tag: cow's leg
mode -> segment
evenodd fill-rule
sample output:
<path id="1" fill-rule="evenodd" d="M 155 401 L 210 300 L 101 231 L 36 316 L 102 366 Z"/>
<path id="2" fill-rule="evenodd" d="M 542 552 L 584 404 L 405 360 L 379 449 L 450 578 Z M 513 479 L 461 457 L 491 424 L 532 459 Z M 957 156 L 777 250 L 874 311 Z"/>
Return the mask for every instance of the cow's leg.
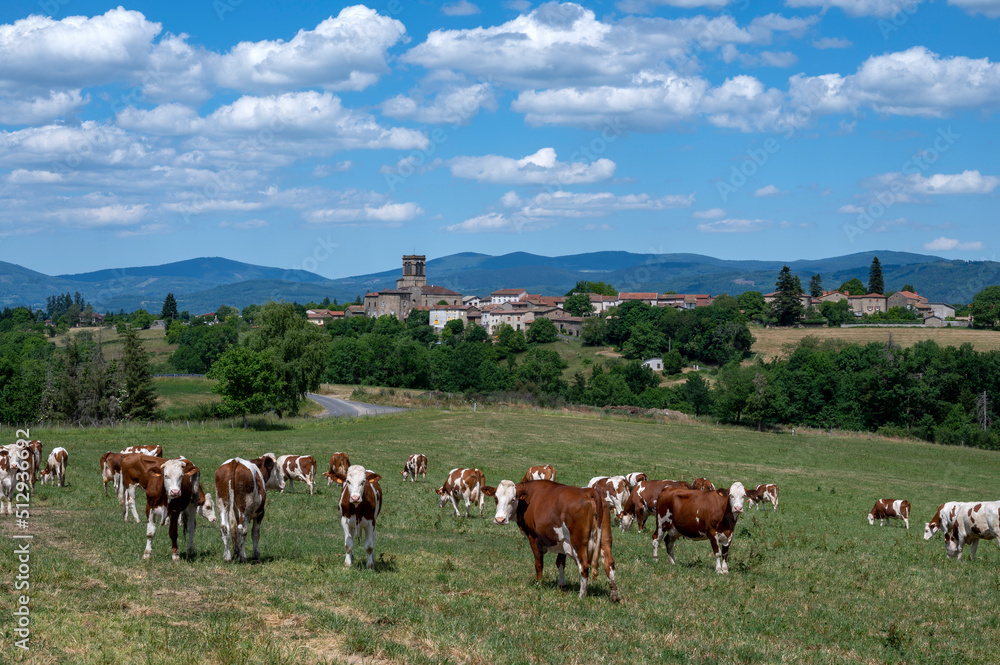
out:
<path id="1" fill-rule="evenodd" d="M 258 511 L 253 520 L 251 535 L 252 545 L 252 560 L 258 562 L 261 560 L 259 548 L 259 542 L 261 523 L 264 516 L 263 511 Z"/>
<path id="2" fill-rule="evenodd" d="M 658 514 L 656 517 L 656 523 L 653 534 L 652 545 L 654 562 L 658 561 L 658 556 L 659 542 L 663 536 L 662 527 Z"/>
<path id="3" fill-rule="evenodd" d="M 708 535 L 708 539 L 712 547 L 712 549 L 716 559 L 716 573 L 725 575 L 726 571 L 723 565 L 723 559 L 721 549 L 721 544 L 719 541 L 719 534 L 714 531 L 710 531 Z"/>
<path id="4" fill-rule="evenodd" d="M 566 553 L 558 553 L 556 559 L 558 574 L 559 585 L 560 589 L 565 590 L 566 586 L 565 581 L 565 575 Z"/>
<path id="5" fill-rule="evenodd" d="M 290 494 L 293 492 L 293 478 L 290 474 L 286 479 L 286 486 L 281 489 L 279 493 L 285 493 L 286 488 Z"/>
<path id="6" fill-rule="evenodd" d="M 244 505 L 242 509 L 238 511 L 237 520 L 233 537 L 235 554 L 240 563 L 245 563 L 246 559 L 245 543 L 247 532 L 247 523 L 249 520 L 249 515 L 250 505 Z"/>
<path id="7" fill-rule="evenodd" d="M 166 511 L 166 507 L 160 507 L 147 512 L 147 528 L 146 533 L 147 541 L 143 556 L 144 559 L 149 559 L 152 554 L 152 545 L 156 530 L 157 523 Z"/>
<path id="8" fill-rule="evenodd" d="M 131 507 L 131 511 L 136 523 L 140 523 L 136 510 L 136 495 L 138 484 L 134 484 L 130 489 L 129 503 Z"/>
<path id="9" fill-rule="evenodd" d="M 732 538 L 731 537 L 731 533 L 721 532 L 717 532 L 716 537 L 721 555 L 722 574 L 728 574 L 728 554 Z"/>
<path id="10" fill-rule="evenodd" d="M 217 496 L 219 507 L 219 512 L 220 530 L 224 548 L 223 557 L 225 563 L 231 561 L 230 540 L 230 524 L 229 513 L 222 492 L 218 492 Z"/>
<path id="11" fill-rule="evenodd" d="M 975 556 L 979 541 L 978 539 L 969 542 L 970 554 L 970 558 L 969 556 L 970 561 L 975 561 Z"/>
<path id="12" fill-rule="evenodd" d="M 480 490 L 478 499 L 479 513 L 479 517 L 482 518 L 483 514 L 485 499 L 485 494 Z"/>
<path id="13" fill-rule="evenodd" d="M 375 523 L 373 522 L 364 521 L 363 524 L 366 534 L 365 543 L 365 549 L 367 556 L 367 560 L 366 564 L 368 569 L 374 569 L 374 557 L 373 557 L 375 537 Z"/>
<path id="14" fill-rule="evenodd" d="M 173 561 L 178 561 L 180 560 L 177 541 L 178 535 L 178 529 L 180 518 L 180 511 L 169 511 L 169 534 L 171 541 L 171 557 Z"/>
<path id="15" fill-rule="evenodd" d="M 674 554 L 674 546 L 677 536 L 672 531 L 668 531 L 665 536 L 664 540 L 669 560 L 672 565 L 676 564 Z"/>
<path id="16" fill-rule="evenodd" d="M 909 529 L 908 517 L 903 517 L 903 520 L 907 530 Z"/>
<path id="17" fill-rule="evenodd" d="M 453 507 L 456 517 L 460 517 L 460 512 L 458 506 L 458 499 L 455 492 L 452 492 L 451 497 Z"/>
<path id="18" fill-rule="evenodd" d="M 307 481 L 309 488 L 310 495 L 314 495 L 315 481 L 315 471 L 313 471 L 308 478 Z"/>
<path id="19" fill-rule="evenodd" d="M 342 516 L 341 521 L 345 539 L 345 566 L 351 567 L 353 563 L 353 537 L 350 518 Z"/>
<path id="20" fill-rule="evenodd" d="M 537 538 L 529 537 L 529 542 L 535 558 L 535 563 L 536 581 L 540 582 L 542 578 L 544 551 L 539 546 L 537 542 Z"/>

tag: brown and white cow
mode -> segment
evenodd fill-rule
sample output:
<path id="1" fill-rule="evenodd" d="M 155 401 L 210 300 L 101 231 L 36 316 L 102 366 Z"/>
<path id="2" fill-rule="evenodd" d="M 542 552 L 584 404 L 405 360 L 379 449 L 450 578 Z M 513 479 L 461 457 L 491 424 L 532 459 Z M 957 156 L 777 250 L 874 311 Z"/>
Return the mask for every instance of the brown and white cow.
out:
<path id="1" fill-rule="evenodd" d="M 40 475 L 41 484 L 45 485 L 50 478 L 54 484 L 60 487 L 65 487 L 65 475 L 68 458 L 68 453 L 65 448 L 60 447 L 56 447 L 50 453 L 47 460 L 47 465 Z"/>
<path id="2" fill-rule="evenodd" d="M 345 541 L 345 564 L 348 568 L 353 565 L 354 540 L 364 537 L 364 546 L 367 557 L 366 566 L 371 570 L 374 566 L 374 547 L 376 527 L 376 520 L 381 510 L 382 496 L 379 482 L 381 475 L 367 470 L 362 465 L 351 465 L 343 476 L 337 474 L 338 482 L 343 485 L 339 506 Z"/>
<path id="3" fill-rule="evenodd" d="M 963 502 L 956 506 L 955 516 L 950 528 L 945 535 L 946 553 L 949 558 L 956 558 L 961 561 L 964 545 L 968 542 L 970 550 L 970 560 L 974 561 L 979 540 L 994 540 L 1000 547 L 1000 500 L 990 502 Z"/>
<path id="4" fill-rule="evenodd" d="M 253 561 L 260 561 L 259 545 L 260 527 L 265 514 L 266 496 L 266 487 L 273 476 L 282 474 L 276 467 L 274 458 L 266 455 L 252 460 L 237 458 L 228 459 L 215 472 L 216 498 L 219 505 L 220 527 L 224 548 L 223 560 L 227 562 L 232 560 L 230 549 L 230 536 L 233 542 L 233 549 L 239 561 L 244 564 L 247 560 L 245 542 L 247 531 L 251 531 Z"/>
<path id="5" fill-rule="evenodd" d="M 328 472 L 324 472 L 324 476 L 328 477 L 328 487 L 335 481 L 335 475 L 346 476 L 347 471 L 351 464 L 347 453 L 337 452 L 330 457 L 330 468 Z"/>
<path id="6" fill-rule="evenodd" d="M 152 552 L 152 544 L 157 525 L 169 519 L 169 533 L 172 545 L 171 558 L 175 561 L 179 560 L 177 537 L 182 514 L 188 537 L 187 555 L 190 560 L 194 555 L 194 538 L 200 490 L 200 474 L 198 468 L 186 458 L 160 460 L 160 464 L 151 467 L 144 486 L 147 500 L 146 510 L 147 524 L 146 536 L 147 542 L 143 555 L 143 559 L 150 559 Z"/>
<path id="7" fill-rule="evenodd" d="M 588 483 L 587 487 L 594 488 L 607 504 L 617 520 L 622 521 L 624 516 L 623 507 L 623 503 L 627 500 L 630 491 L 627 480 L 624 476 L 599 476 L 591 479 Z"/>
<path id="8" fill-rule="evenodd" d="M 443 507 L 450 498 L 457 518 L 460 514 L 458 504 L 459 499 L 464 500 L 466 511 L 466 517 L 469 517 L 469 504 L 478 504 L 480 518 L 482 515 L 486 493 L 483 492 L 486 487 L 484 473 L 476 468 L 471 469 L 465 468 L 457 468 L 450 471 L 443 486 L 435 491 L 441 497 L 439 501 L 439 508 Z"/>
<path id="9" fill-rule="evenodd" d="M 411 454 L 408 458 L 401 473 L 404 483 L 408 478 L 414 483 L 416 475 L 421 474 L 424 480 L 426 480 L 427 466 L 427 457 L 422 454 Z"/>
<path id="10" fill-rule="evenodd" d="M 155 457 L 163 457 L 163 449 L 161 445 L 146 444 L 144 445 L 135 445 L 127 447 L 120 452 L 123 454 L 142 454 Z"/>
<path id="11" fill-rule="evenodd" d="M 874 525 L 875 520 L 880 520 L 880 526 L 884 526 L 886 518 L 895 518 L 902 519 L 907 529 L 909 528 L 908 521 L 910 510 L 910 502 L 903 500 L 879 499 L 875 504 L 867 517 L 870 525 Z"/>
<path id="12" fill-rule="evenodd" d="M 545 465 L 533 466 L 529 467 L 521 481 L 522 482 L 526 482 L 534 480 L 555 480 L 555 468 L 547 464 Z"/>
<path id="13" fill-rule="evenodd" d="M 658 560 L 658 548 L 660 540 L 664 541 L 671 564 L 675 563 L 673 552 L 674 542 L 682 536 L 694 540 L 709 540 L 716 558 L 716 573 L 728 574 L 728 555 L 738 517 L 744 511 L 745 487 L 737 480 L 728 489 L 711 491 L 667 488 L 662 491 L 657 504 L 657 526 L 653 536 L 653 559 Z"/>
<path id="14" fill-rule="evenodd" d="M 938 531 L 948 532 L 957 515 L 957 507 L 962 502 L 946 502 L 939 507 L 934 515 L 929 522 L 925 523 L 924 541 L 930 540 Z"/>
<path id="15" fill-rule="evenodd" d="M 753 489 L 746 490 L 748 506 L 752 506 L 759 509 L 761 503 L 766 502 L 770 502 L 776 512 L 778 500 L 778 485 L 773 484 L 762 484 L 758 485 Z"/>
<path id="16" fill-rule="evenodd" d="M 316 465 L 316 459 L 311 456 L 284 455 L 276 459 L 277 466 L 289 492 L 293 492 L 293 480 L 299 480 L 307 484 L 311 496 L 314 494 Z M 284 487 L 280 491 L 284 493 Z"/>
<path id="17" fill-rule="evenodd" d="M 545 552 L 557 552 L 556 560 L 560 588 L 565 589 L 565 566 L 567 555 L 577 563 L 580 574 L 579 598 L 585 598 L 589 577 L 596 578 L 599 560 L 603 555 L 605 571 L 609 581 L 611 601 L 617 602 L 621 600 L 616 583 L 609 508 L 594 488 L 581 488 L 559 484 L 548 480 L 538 480 L 516 484 L 509 480 L 504 480 L 495 488 L 487 488 L 487 494 L 495 497 L 497 504 L 495 523 L 502 526 L 514 519 L 529 541 L 535 560 L 536 580 L 541 582 Z"/>
<path id="18" fill-rule="evenodd" d="M 691 485 L 683 481 L 663 480 L 642 480 L 637 483 L 622 506 L 625 517 L 621 520 L 621 527 L 623 531 L 629 531 L 633 522 L 638 522 L 638 532 L 643 532 L 645 522 L 649 515 L 656 515 L 656 507 L 659 496 L 663 489 L 668 487 L 677 488 L 691 489 Z"/>
<path id="19" fill-rule="evenodd" d="M 101 458 L 100 462 L 105 494 L 106 498 L 108 496 L 107 487 L 109 482 L 113 482 L 113 488 L 121 503 L 122 497 L 120 489 L 120 467 L 122 454 L 108 451 Z"/>
<path id="20" fill-rule="evenodd" d="M 624 475 L 628 484 L 630 490 L 634 489 L 637 484 L 648 479 L 647 475 L 644 473 L 638 472 L 635 472 Z"/>
<path id="21" fill-rule="evenodd" d="M 697 478 L 692 482 L 691 487 L 696 490 L 702 490 L 715 491 L 716 489 L 713 483 L 706 478 Z"/>
<path id="22" fill-rule="evenodd" d="M 12 471 L 16 476 L 19 472 L 27 475 L 19 480 L 27 484 L 29 492 L 33 492 L 38 472 L 38 467 L 36 463 L 36 450 L 40 450 L 40 448 L 33 448 L 28 441 L 18 440 L 18 441 L 5 447 L 10 458 L 10 463 Z M 17 485 L 17 478 L 13 483 Z"/>
<path id="23" fill-rule="evenodd" d="M 32 455 L 34 468 L 33 474 L 34 476 L 32 481 L 37 480 L 37 474 L 40 473 L 43 455 L 43 445 L 39 440 L 34 439 L 27 442 L 27 447 Z"/>
<path id="24" fill-rule="evenodd" d="M 4 504 L 6 501 L 8 514 L 14 514 L 13 506 L 14 490 L 16 486 L 16 461 L 12 459 L 10 454 L 7 448 L 0 448 L 0 514 L 4 513 Z"/>

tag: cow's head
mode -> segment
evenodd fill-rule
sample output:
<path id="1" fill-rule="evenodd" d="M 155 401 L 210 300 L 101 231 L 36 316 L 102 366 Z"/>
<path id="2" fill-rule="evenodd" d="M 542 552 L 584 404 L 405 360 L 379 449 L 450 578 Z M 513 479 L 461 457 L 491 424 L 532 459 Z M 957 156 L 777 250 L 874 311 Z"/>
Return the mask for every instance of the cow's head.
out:
<path id="1" fill-rule="evenodd" d="M 925 541 L 930 540 L 937 531 L 941 530 L 942 526 L 942 515 L 945 511 L 947 504 L 942 504 L 937 510 L 936 512 L 929 522 L 925 523 L 924 539 Z"/>
<path id="2" fill-rule="evenodd" d="M 264 477 L 265 483 L 265 489 L 272 489 L 283 490 L 285 487 L 285 481 L 283 475 L 277 465 L 275 457 L 273 453 L 266 453 L 256 460 L 252 460 L 260 469 Z"/>
<path id="3" fill-rule="evenodd" d="M 40 476 L 40 481 L 42 485 L 46 484 L 51 478 L 53 481 L 55 484 L 55 472 L 49 467 L 47 467 L 41 471 Z"/>
<path id="4" fill-rule="evenodd" d="M 216 517 L 212 497 L 210 493 L 204 493 L 204 500 L 200 502 L 197 510 L 198 514 L 202 515 L 208 522 L 212 523 L 216 522 Z"/>
<path id="5" fill-rule="evenodd" d="M 870 512 L 867 517 L 869 524 L 873 526 L 875 519 L 873 512 Z"/>
<path id="6" fill-rule="evenodd" d="M 161 468 L 153 473 L 162 473 L 164 491 L 168 499 L 172 500 L 181 497 L 185 480 L 190 492 L 193 487 L 197 488 L 198 478 L 198 469 L 185 460 L 179 459 L 171 459 L 163 463 Z"/>
<path id="7" fill-rule="evenodd" d="M 526 495 L 526 490 L 520 489 L 511 480 L 502 480 L 496 488 L 487 488 L 493 492 L 486 495 L 495 497 L 497 505 L 494 522 L 499 525 L 506 525 L 513 517 L 517 509 L 518 501 L 523 499 Z"/>
<path id="8" fill-rule="evenodd" d="M 746 497 L 746 492 L 745 488 L 741 482 L 737 481 L 731 485 L 729 492 L 729 503 L 734 514 L 738 515 L 743 512 L 744 504 Z"/>
<path id="9" fill-rule="evenodd" d="M 350 502 L 355 505 L 360 504 L 363 498 L 366 484 L 371 480 L 377 481 L 381 478 L 376 474 L 369 474 L 363 465 L 352 465 L 348 469 L 343 481 L 344 491 L 347 495 Z"/>

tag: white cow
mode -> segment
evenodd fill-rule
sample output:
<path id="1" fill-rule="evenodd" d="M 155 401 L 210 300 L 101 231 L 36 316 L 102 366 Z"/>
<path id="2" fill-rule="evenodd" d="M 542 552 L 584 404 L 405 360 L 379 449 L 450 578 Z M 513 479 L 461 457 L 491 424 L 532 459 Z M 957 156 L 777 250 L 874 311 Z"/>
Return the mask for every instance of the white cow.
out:
<path id="1" fill-rule="evenodd" d="M 619 522 L 625 517 L 623 507 L 630 493 L 631 489 L 625 476 L 600 476 L 592 478 L 588 483 L 587 487 L 596 489 Z"/>
<path id="2" fill-rule="evenodd" d="M 445 505 L 450 498 L 457 518 L 460 514 L 458 506 L 459 499 L 464 500 L 466 511 L 466 517 L 469 517 L 469 506 L 478 504 L 480 517 L 482 517 L 485 498 L 484 490 L 486 486 L 484 473 L 477 468 L 457 468 L 451 470 L 442 487 L 437 489 L 436 493 L 440 496 L 439 509 Z"/>
<path id="3" fill-rule="evenodd" d="M 314 495 L 316 460 L 312 456 L 284 455 L 277 458 L 277 465 L 289 492 L 294 492 L 293 485 L 294 480 L 300 480 L 308 486 L 310 495 Z M 280 492 L 285 492 L 283 487 Z"/>
<path id="4" fill-rule="evenodd" d="M 43 486 L 50 478 L 59 487 L 65 487 L 65 476 L 68 459 L 68 453 L 65 448 L 57 447 L 50 452 L 47 461 L 47 466 L 41 473 L 40 479 Z"/>
<path id="5" fill-rule="evenodd" d="M 970 552 L 970 560 L 974 561 L 979 540 L 995 540 L 1000 547 L 1000 500 L 990 502 L 965 502 L 956 505 L 955 517 L 950 529 L 945 533 L 946 551 L 947 557 L 961 559 L 965 543 L 969 542 Z"/>

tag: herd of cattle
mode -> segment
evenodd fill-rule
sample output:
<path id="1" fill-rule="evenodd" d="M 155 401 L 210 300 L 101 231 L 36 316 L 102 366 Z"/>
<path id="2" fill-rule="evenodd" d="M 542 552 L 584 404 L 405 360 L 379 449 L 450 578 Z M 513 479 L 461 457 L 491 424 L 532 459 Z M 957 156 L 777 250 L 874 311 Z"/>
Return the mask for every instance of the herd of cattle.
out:
<path id="1" fill-rule="evenodd" d="M 661 540 L 673 565 L 673 544 L 680 538 L 709 541 L 716 559 L 716 573 L 728 574 L 728 554 L 737 521 L 744 509 L 767 502 L 777 511 L 779 486 L 765 483 L 748 490 L 740 481 L 720 490 L 704 477 L 693 481 L 651 480 L 643 473 L 593 477 L 585 488 L 555 483 L 556 471 L 551 465 L 531 466 L 519 483 L 504 479 L 496 486 L 487 486 L 484 472 L 475 468 L 452 468 L 438 492 L 440 509 L 450 501 L 457 517 L 461 501 L 467 518 L 476 504 L 482 518 L 486 496 L 496 499 L 495 524 L 515 522 L 528 539 L 535 558 L 536 579 L 541 580 L 544 554 L 555 551 L 560 587 L 565 589 L 565 565 L 568 556 L 577 564 L 580 575 L 580 597 L 585 596 L 588 580 L 596 577 L 602 556 L 613 602 L 620 601 L 612 553 L 611 518 L 626 532 L 635 523 L 641 533 L 649 516 L 655 517 L 652 553 L 656 561 Z M 156 529 L 169 521 L 172 560 L 178 560 L 178 529 L 187 531 L 187 556 L 194 556 L 194 533 L 198 514 L 211 523 L 217 521 L 212 496 L 201 488 L 199 467 L 182 456 L 168 460 L 159 445 L 139 445 L 104 454 L 99 461 L 105 493 L 112 482 L 127 523 L 130 514 L 140 523 L 134 499 L 140 487 L 146 494 L 146 543 L 143 558 L 150 558 Z M 259 539 L 268 490 L 290 491 L 296 479 L 315 491 L 316 460 L 311 456 L 266 454 L 254 459 L 232 458 L 221 464 L 214 474 L 224 560 L 246 562 L 245 539 L 250 531 L 253 560 L 260 560 Z M 374 567 L 375 524 L 382 507 L 381 476 L 361 465 L 352 465 L 346 452 L 332 455 L 326 483 L 342 485 L 339 508 L 344 535 L 347 567 L 354 563 L 354 540 L 363 538 L 367 568 Z M 949 502 L 941 505 L 925 527 L 925 541 L 941 530 L 945 535 L 947 556 L 960 559 L 966 542 L 973 560 L 980 539 L 1000 541 L 1000 501 L 988 502 Z M 68 452 L 57 447 L 48 455 L 47 466 L 39 472 L 43 444 L 35 440 L 0 447 L 0 512 L 13 512 L 16 471 L 27 472 L 32 490 L 37 479 L 64 487 Z M 879 499 L 868 515 L 870 525 L 897 517 L 909 528 L 910 502 L 904 500 Z M 427 457 L 416 453 L 408 458 L 401 473 L 404 482 L 427 476 Z"/>

